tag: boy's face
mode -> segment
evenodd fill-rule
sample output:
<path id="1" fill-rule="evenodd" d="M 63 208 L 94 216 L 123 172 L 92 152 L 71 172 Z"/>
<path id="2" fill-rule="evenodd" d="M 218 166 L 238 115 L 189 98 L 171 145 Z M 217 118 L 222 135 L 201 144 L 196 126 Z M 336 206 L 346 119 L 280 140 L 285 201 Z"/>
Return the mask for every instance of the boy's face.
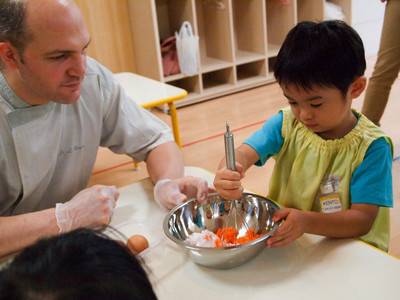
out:
<path id="1" fill-rule="evenodd" d="M 339 89 L 332 87 L 326 87 L 314 86 L 308 92 L 292 84 L 288 86 L 281 85 L 284 94 L 288 101 L 292 111 L 298 121 L 302 123 L 308 128 L 317 134 L 322 138 L 326 140 L 333 140 L 344 136 L 353 129 L 357 121 L 357 119 L 352 112 L 351 107 L 352 100 L 351 95 L 351 87 L 345 97 Z"/>

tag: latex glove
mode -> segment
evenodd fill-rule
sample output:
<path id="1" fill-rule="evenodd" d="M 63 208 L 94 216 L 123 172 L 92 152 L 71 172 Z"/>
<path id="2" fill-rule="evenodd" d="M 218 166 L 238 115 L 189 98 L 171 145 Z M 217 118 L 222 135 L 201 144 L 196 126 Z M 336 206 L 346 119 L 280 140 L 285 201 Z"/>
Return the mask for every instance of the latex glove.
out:
<path id="1" fill-rule="evenodd" d="M 113 211 L 116 205 L 116 201 L 119 196 L 119 192 L 115 186 L 107 186 L 97 185 L 83 190 L 77 194 L 69 201 L 65 203 L 57 203 L 55 213 L 57 224 L 60 229 L 60 233 L 69 231 L 81 227 L 85 227 L 96 228 L 109 223 L 113 214 Z"/>
<path id="2" fill-rule="evenodd" d="M 212 186 L 208 186 L 207 180 L 191 176 L 184 177 L 172 180 L 170 179 L 165 179 L 159 180 L 156 184 L 154 188 L 154 196 L 155 200 L 161 207 L 169 209 L 173 208 L 177 205 L 182 203 L 189 199 L 196 198 L 201 203 L 205 201 L 209 192 L 215 192 L 215 188 Z"/>

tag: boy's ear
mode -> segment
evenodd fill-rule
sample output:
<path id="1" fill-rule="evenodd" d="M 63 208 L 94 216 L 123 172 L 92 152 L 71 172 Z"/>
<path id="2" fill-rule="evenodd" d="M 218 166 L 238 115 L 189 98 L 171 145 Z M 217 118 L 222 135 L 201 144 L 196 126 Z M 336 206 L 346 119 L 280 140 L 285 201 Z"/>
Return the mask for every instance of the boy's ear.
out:
<path id="1" fill-rule="evenodd" d="M 8 42 L 1 42 L 0 45 L 0 56 L 4 64 L 10 69 L 17 69 L 18 67 L 18 57 L 17 50 Z"/>
<path id="2" fill-rule="evenodd" d="M 366 87 L 367 81 L 367 80 L 365 76 L 359 76 L 350 86 L 350 94 L 352 99 L 359 97 Z"/>

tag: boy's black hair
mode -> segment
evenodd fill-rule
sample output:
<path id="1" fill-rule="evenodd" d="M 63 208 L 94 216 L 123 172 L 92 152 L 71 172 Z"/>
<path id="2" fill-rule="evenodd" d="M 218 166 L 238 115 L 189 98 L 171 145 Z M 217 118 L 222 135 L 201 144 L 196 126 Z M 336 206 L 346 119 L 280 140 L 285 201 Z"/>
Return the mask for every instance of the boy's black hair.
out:
<path id="1" fill-rule="evenodd" d="M 364 74 L 366 68 L 366 64 L 363 43 L 357 32 L 343 21 L 333 20 L 335 21 L 325 21 L 317 23 L 307 21 L 298 23 L 288 34 L 278 54 L 276 62 L 274 66 L 274 74 L 278 84 L 286 86 L 293 84 L 307 91 L 311 89 L 313 85 L 332 87 L 337 87 L 345 96 L 351 83 L 356 79 Z"/>
<path id="2" fill-rule="evenodd" d="M 77 299 L 156 299 L 152 286 L 140 262 L 125 248 L 101 233 L 87 229 L 79 229 L 51 238 L 42 240 L 22 251 L 6 269 L 0 272 L 0 299 L 15 300 L 27 300 L 50 299 L 58 300 Z"/>

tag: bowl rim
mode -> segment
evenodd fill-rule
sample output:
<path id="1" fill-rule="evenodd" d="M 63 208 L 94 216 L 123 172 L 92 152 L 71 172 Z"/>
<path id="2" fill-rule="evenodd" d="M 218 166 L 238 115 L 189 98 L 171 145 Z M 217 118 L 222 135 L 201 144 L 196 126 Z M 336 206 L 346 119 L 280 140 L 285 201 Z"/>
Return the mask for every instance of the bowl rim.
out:
<path id="1" fill-rule="evenodd" d="M 168 212 L 164 219 L 163 224 L 163 229 L 165 234 L 170 240 L 186 249 L 198 251 L 198 250 L 214 252 L 216 251 L 237 249 L 251 246 L 259 243 L 265 240 L 271 236 L 282 224 L 282 219 L 276 222 L 271 230 L 262 236 L 256 239 L 246 243 L 231 246 L 215 248 L 216 247 L 207 247 L 195 246 L 187 244 L 182 241 L 177 239 L 169 232 L 168 227 L 169 220 L 172 215 L 179 209 L 184 206 L 188 203 L 197 201 L 197 198 L 192 198 L 187 201 L 176 206 Z M 277 203 L 272 200 L 268 198 L 254 193 L 244 192 L 241 194 L 245 196 L 249 195 L 252 196 L 256 196 L 265 200 L 272 205 L 278 210 L 282 209 Z M 209 196 L 220 195 L 217 193 L 208 193 Z M 221 197 L 224 201 L 228 201 L 230 202 L 235 200 L 228 200 Z"/>
<path id="2" fill-rule="evenodd" d="M 119 230 L 126 225 L 133 224 L 146 226 L 160 233 L 160 238 L 147 248 L 138 254 L 135 255 L 138 257 L 142 257 L 146 256 L 149 252 L 153 251 L 162 245 L 166 242 L 166 238 L 164 233 L 163 235 L 163 230 L 159 227 L 153 224 L 141 219 L 131 219 L 118 224 L 114 226 L 110 227 L 112 232 L 121 238 L 125 239 L 123 240 L 128 240 L 129 237 L 128 237 Z"/>
<path id="3" fill-rule="evenodd" d="M 115 229 L 119 229 L 129 224 L 139 224 L 144 225 L 150 227 L 155 230 L 158 231 L 162 232 L 162 229 L 154 224 L 142 219 L 130 219 L 132 220 L 128 220 L 113 226 Z"/>

